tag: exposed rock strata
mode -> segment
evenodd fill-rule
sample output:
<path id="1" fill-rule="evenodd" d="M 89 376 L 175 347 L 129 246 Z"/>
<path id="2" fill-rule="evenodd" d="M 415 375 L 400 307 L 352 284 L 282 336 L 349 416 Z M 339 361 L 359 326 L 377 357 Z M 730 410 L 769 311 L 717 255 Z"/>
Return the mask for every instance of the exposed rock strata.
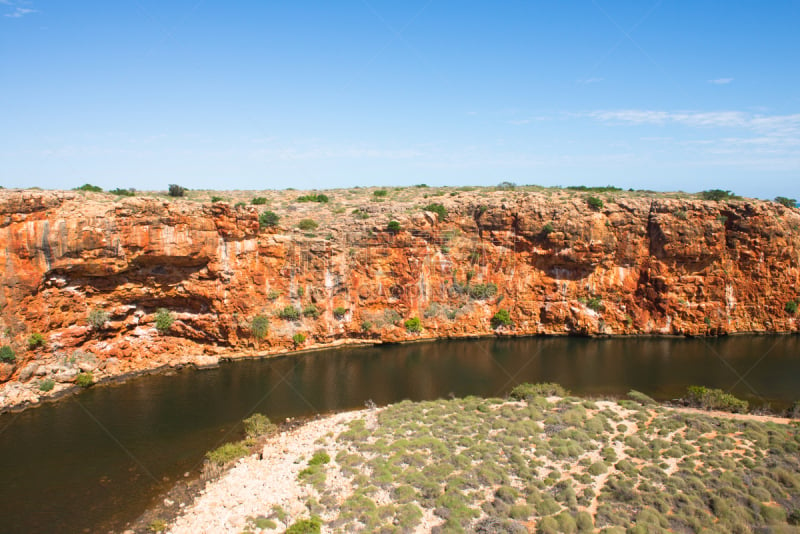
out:
<path id="1" fill-rule="evenodd" d="M 499 328 L 504 334 L 648 334 L 713 335 L 737 332 L 797 332 L 797 318 L 783 308 L 798 295 L 800 252 L 800 212 L 777 204 L 753 200 L 716 202 L 619 194 L 607 198 L 603 209 L 592 211 L 582 195 L 521 192 L 462 193 L 438 198 L 449 210 L 445 221 L 420 208 L 429 201 L 379 204 L 361 196 L 336 205 L 283 205 L 281 228 L 260 230 L 257 208 L 143 197 L 115 200 L 112 196 L 74 192 L 0 191 L 0 324 L 3 344 L 14 345 L 18 360 L 0 371 L 3 380 L 29 381 L 49 376 L 66 384 L 80 361 L 98 377 L 194 360 L 196 356 L 276 352 L 294 349 L 293 334 L 306 334 L 302 348 L 351 340 L 396 341 L 420 338 L 492 334 L 491 318 L 498 309 L 509 309 L 514 326 Z M 277 312 L 290 304 L 301 309 L 313 304 L 320 313 L 294 321 L 278 318 Z M 166 336 L 153 327 L 157 308 L 169 308 L 176 319 Z M 257 342 L 250 333 L 250 321 L 259 313 L 270 317 L 268 334 Z M 302 234 L 291 225 L 309 215 L 322 223 L 316 234 Z M 88 325 L 87 316 L 94 309 L 108 311 L 109 321 L 99 330 Z M 44 334 L 45 347 L 28 351 L 26 340 L 33 331 Z M 403 319 L 420 317 L 422 333 L 406 332 Z M 496 284 L 497 294 L 482 299 L 479 284 Z M 403 230 L 395 234 L 384 231 L 390 218 L 400 222 Z M 0 406 L 20 400 L 1 390 Z M 371 215 L 367 220 L 352 215 L 353 206 Z"/>

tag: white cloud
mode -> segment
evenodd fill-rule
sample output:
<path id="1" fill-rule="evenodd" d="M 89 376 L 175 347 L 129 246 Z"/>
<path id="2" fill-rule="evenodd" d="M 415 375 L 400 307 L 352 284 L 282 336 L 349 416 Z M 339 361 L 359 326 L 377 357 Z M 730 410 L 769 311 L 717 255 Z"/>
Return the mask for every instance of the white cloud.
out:
<path id="1" fill-rule="evenodd" d="M 587 113 L 589 117 L 602 122 L 636 125 L 663 125 L 674 124 L 697 128 L 736 128 L 754 131 L 764 135 L 786 136 L 800 133 L 800 114 L 782 115 L 765 115 L 739 111 L 700 112 L 690 111 L 624 110 L 599 110 Z"/>
<path id="2" fill-rule="evenodd" d="M 577 83 L 581 85 L 585 85 L 597 83 L 603 81 L 603 78 L 597 77 L 591 77 L 589 78 L 577 80 Z"/>
<path id="3" fill-rule="evenodd" d="M 13 12 L 4 14 L 5 17 L 14 18 L 20 18 L 28 14 L 38 12 L 37 10 L 33 9 L 19 7 L 15 7 Z M 11 5 L 10 3 L 6 5 Z"/>
<path id="4" fill-rule="evenodd" d="M 730 84 L 733 80 L 734 82 L 734 78 L 716 78 L 718 79 L 713 79 L 707 80 L 707 84 L 708 83 L 716 85 L 725 85 Z"/>

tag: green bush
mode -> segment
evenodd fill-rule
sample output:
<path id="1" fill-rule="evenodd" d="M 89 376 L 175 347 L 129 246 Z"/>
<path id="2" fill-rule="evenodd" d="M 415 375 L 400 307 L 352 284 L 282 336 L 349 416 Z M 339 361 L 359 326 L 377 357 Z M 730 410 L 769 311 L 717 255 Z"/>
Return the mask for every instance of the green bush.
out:
<path id="1" fill-rule="evenodd" d="M 295 522 L 285 531 L 285 534 L 318 534 L 321 532 L 322 522 L 319 517 L 315 516 L 309 519 L 302 519 Z"/>
<path id="2" fill-rule="evenodd" d="M 39 382 L 38 387 L 38 389 L 43 392 L 47 392 L 51 391 L 54 387 L 56 382 L 52 379 L 43 379 Z"/>
<path id="3" fill-rule="evenodd" d="M 278 428 L 277 425 L 273 424 L 268 417 L 263 414 L 256 413 L 251 416 L 243 420 L 243 423 L 247 436 L 252 438 L 264 435 L 272 434 L 276 432 Z"/>
<path id="4" fill-rule="evenodd" d="M 622 189 L 618 187 L 609 185 L 607 186 L 588 186 L 581 185 L 577 186 L 568 186 L 564 188 L 568 190 L 588 192 L 612 192 L 621 191 Z"/>
<path id="5" fill-rule="evenodd" d="M 109 317 L 109 313 L 101 309 L 93 309 L 88 315 L 87 321 L 94 329 L 98 330 L 102 328 L 104 324 L 108 321 Z"/>
<path id="6" fill-rule="evenodd" d="M 528 383 L 523 383 L 513 388 L 509 395 L 511 399 L 520 400 L 528 400 L 537 397 L 547 397 L 552 396 L 565 397 L 569 396 L 569 391 L 559 384 L 555 383 L 538 383 L 534 384 Z"/>
<path id="7" fill-rule="evenodd" d="M 589 196 L 586 200 L 587 204 L 591 209 L 596 211 L 602 209 L 603 205 L 604 205 L 603 201 L 599 198 L 594 196 Z"/>
<path id="8" fill-rule="evenodd" d="M 509 311 L 504 309 L 500 309 L 499 311 L 495 313 L 491 320 L 492 329 L 493 328 L 495 329 L 501 326 L 509 326 L 513 325 L 513 321 L 511 319 Z"/>
<path id="9" fill-rule="evenodd" d="M 324 450 L 320 450 L 315 452 L 310 460 L 307 465 L 312 466 L 328 464 L 330 461 L 330 457 L 327 452 L 323 451 Z"/>
<path id="10" fill-rule="evenodd" d="M 586 305 L 588 307 L 594 311 L 597 312 L 604 310 L 604 306 L 600 297 L 592 297 L 587 300 Z"/>
<path id="11" fill-rule="evenodd" d="M 787 313 L 793 314 L 793 315 L 797 313 L 798 309 L 798 303 L 795 301 L 790 301 L 786 303 L 785 308 L 784 308 Z"/>
<path id="12" fill-rule="evenodd" d="M 357 208 L 355 209 L 354 209 L 352 213 L 359 219 L 367 219 L 370 217 L 369 213 L 364 210 Z"/>
<path id="13" fill-rule="evenodd" d="M 168 192 L 169 196 L 174 197 L 183 197 L 187 189 L 179 185 L 175 184 L 170 184 L 168 187 Z"/>
<path id="14" fill-rule="evenodd" d="M 343 319 L 347 313 L 347 309 L 342 306 L 338 306 L 340 307 L 336 307 L 333 311 L 335 318 L 339 319 Z"/>
<path id="15" fill-rule="evenodd" d="M 441 222 L 445 220 L 447 216 L 447 210 L 443 204 L 439 203 L 432 203 L 426 206 L 425 206 L 424 210 L 427 211 L 432 212 L 437 214 L 438 221 Z"/>
<path id="16" fill-rule="evenodd" d="M 796 199 L 784 197 L 782 196 L 778 196 L 773 200 L 777 203 L 781 204 L 786 207 L 793 208 L 797 206 L 797 202 Z"/>
<path id="17" fill-rule="evenodd" d="M 135 189 L 131 188 L 132 189 L 127 189 L 115 188 L 117 189 L 110 190 L 109 193 L 114 195 L 121 196 L 130 197 L 135 196 L 136 192 Z"/>
<path id="18" fill-rule="evenodd" d="M 320 313 L 319 309 L 313 304 L 309 304 L 304 307 L 302 314 L 306 317 L 315 318 L 319 317 Z"/>
<path id="19" fill-rule="evenodd" d="M 278 317 L 282 319 L 289 320 L 295 320 L 299 319 L 300 315 L 300 311 L 295 307 L 290 304 L 282 309 L 278 313 Z"/>
<path id="20" fill-rule="evenodd" d="M 214 203 L 220 202 L 224 200 L 224 198 L 219 196 L 211 196 L 210 200 L 213 204 Z"/>
<path id="21" fill-rule="evenodd" d="M 292 339 L 295 345 L 298 346 L 304 343 L 307 339 L 305 334 L 301 333 L 295 333 Z"/>
<path id="22" fill-rule="evenodd" d="M 716 201 L 733 199 L 738 198 L 735 194 L 728 190 L 713 189 L 711 190 L 706 190 L 699 193 L 702 199 Z"/>
<path id="23" fill-rule="evenodd" d="M 259 340 L 263 339 L 266 335 L 268 331 L 269 327 L 269 320 L 267 316 L 263 315 L 257 315 L 252 319 L 250 327 L 251 332 L 254 338 Z"/>
<path id="24" fill-rule="evenodd" d="M 417 317 L 412 317 L 405 321 L 404 324 L 405 327 L 408 332 L 416 333 L 421 332 L 422 328 L 420 319 Z"/>
<path id="25" fill-rule="evenodd" d="M 169 527 L 165 520 L 161 519 L 156 519 L 149 523 L 147 529 L 151 532 L 164 532 Z"/>
<path id="26" fill-rule="evenodd" d="M 297 224 L 297 228 L 302 229 L 300 230 L 308 231 L 316 229 L 319 225 L 315 220 L 308 218 L 300 220 Z"/>
<path id="27" fill-rule="evenodd" d="M 0 362 L 10 363 L 16 361 L 16 356 L 13 350 L 10 346 L 6 345 L 0 348 Z"/>
<path id="28" fill-rule="evenodd" d="M 30 349 L 34 349 L 38 347 L 43 347 L 45 343 L 44 337 L 39 333 L 33 333 L 28 339 L 28 345 Z"/>
<path id="29" fill-rule="evenodd" d="M 467 285 L 466 289 L 472 299 L 480 300 L 490 298 L 496 295 L 498 291 L 498 286 L 494 283 L 488 283 L 486 284 L 477 284 Z"/>
<path id="30" fill-rule="evenodd" d="M 712 389 L 701 386 L 689 386 L 687 389 L 687 395 L 684 399 L 689 405 L 709 410 L 718 410 L 739 413 L 743 413 L 747 412 L 748 406 L 748 402 L 737 398 L 730 394 L 720 389 Z"/>
<path id="31" fill-rule="evenodd" d="M 90 386 L 94 383 L 93 376 L 91 372 L 84 372 L 79 374 L 75 378 L 75 384 L 81 387 L 86 388 Z"/>
<path id="32" fill-rule="evenodd" d="M 542 228 L 542 229 L 541 233 L 546 236 L 553 232 L 554 231 L 554 227 L 552 223 L 548 222 Z"/>
<path id="33" fill-rule="evenodd" d="M 388 194 L 388 192 L 389 191 L 381 189 L 383 190 L 375 190 L 372 194 L 376 197 L 386 197 Z"/>
<path id="34" fill-rule="evenodd" d="M 278 225 L 280 218 L 275 212 L 271 211 L 265 211 L 259 215 L 259 223 L 261 228 L 271 227 L 275 227 Z"/>
<path id="35" fill-rule="evenodd" d="M 324 194 L 320 194 L 312 193 L 310 194 L 301 196 L 297 198 L 297 202 L 308 202 L 329 203 L 329 197 Z"/>
<path id="36" fill-rule="evenodd" d="M 156 329 L 163 334 L 169 331 L 171 327 L 174 322 L 174 316 L 168 309 L 164 308 L 159 308 L 156 313 L 155 322 Z"/>
<path id="37" fill-rule="evenodd" d="M 241 442 L 237 442 L 235 443 L 226 443 L 216 449 L 213 450 L 206 453 L 206 457 L 210 462 L 219 466 L 223 466 L 230 462 L 238 459 L 248 454 L 249 451 L 245 443 Z"/>
<path id="38" fill-rule="evenodd" d="M 393 234 L 395 234 L 401 231 L 401 226 L 399 222 L 395 220 L 391 220 L 387 225 L 387 231 Z"/>
<path id="39" fill-rule="evenodd" d="M 89 192 L 102 192 L 103 190 L 101 187 L 92 185 L 87 183 L 79 187 L 75 188 L 75 190 Z"/>
<path id="40" fill-rule="evenodd" d="M 251 199 L 251 204 L 256 205 L 263 205 L 267 203 L 267 198 L 263 197 L 255 197 Z"/>
<path id="41" fill-rule="evenodd" d="M 627 394 L 628 397 L 642 405 L 656 405 L 657 403 L 654 399 L 647 395 L 638 391 L 634 390 L 630 390 Z"/>

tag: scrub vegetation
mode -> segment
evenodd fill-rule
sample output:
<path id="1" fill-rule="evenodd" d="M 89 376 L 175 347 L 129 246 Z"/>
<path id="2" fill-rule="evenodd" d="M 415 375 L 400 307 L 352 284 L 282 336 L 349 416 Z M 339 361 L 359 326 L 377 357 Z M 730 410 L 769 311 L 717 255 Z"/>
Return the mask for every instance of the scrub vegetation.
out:
<path id="1" fill-rule="evenodd" d="M 319 438 L 321 448 L 302 461 L 297 482 L 305 488 L 306 509 L 298 516 L 281 518 L 265 509 L 264 517 L 282 523 L 287 532 L 323 529 L 333 532 L 573 532 L 791 532 L 800 521 L 800 439 L 797 426 L 663 407 L 636 390 L 620 401 L 578 399 L 556 384 L 525 384 L 515 387 L 508 399 L 471 397 L 421 402 L 406 401 L 354 418 L 340 434 Z"/>

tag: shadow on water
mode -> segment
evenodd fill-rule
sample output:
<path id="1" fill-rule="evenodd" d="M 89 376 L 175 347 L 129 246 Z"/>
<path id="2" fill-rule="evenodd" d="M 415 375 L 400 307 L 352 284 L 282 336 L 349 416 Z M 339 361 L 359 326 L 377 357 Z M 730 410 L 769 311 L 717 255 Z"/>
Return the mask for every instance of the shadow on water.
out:
<path id="1" fill-rule="evenodd" d="M 0 418 L 0 532 L 78 532 L 119 531 L 186 472 L 198 470 L 205 452 L 224 441 L 240 438 L 240 420 L 254 411 L 265 413 L 273 420 L 362 407 L 369 399 L 380 405 L 405 399 L 420 400 L 456 395 L 502 396 L 520 382 L 554 381 L 583 396 L 621 395 L 634 388 L 664 401 L 681 396 L 687 385 L 698 384 L 727 389 L 758 407 L 769 401 L 776 410 L 788 406 L 800 393 L 800 338 L 793 336 L 739 336 L 707 340 L 652 338 L 613 339 L 553 338 L 489 339 L 333 350 L 266 360 L 253 360 L 224 364 L 216 370 L 179 372 L 172 376 L 145 376 L 117 386 L 93 388 L 71 398 Z"/>

